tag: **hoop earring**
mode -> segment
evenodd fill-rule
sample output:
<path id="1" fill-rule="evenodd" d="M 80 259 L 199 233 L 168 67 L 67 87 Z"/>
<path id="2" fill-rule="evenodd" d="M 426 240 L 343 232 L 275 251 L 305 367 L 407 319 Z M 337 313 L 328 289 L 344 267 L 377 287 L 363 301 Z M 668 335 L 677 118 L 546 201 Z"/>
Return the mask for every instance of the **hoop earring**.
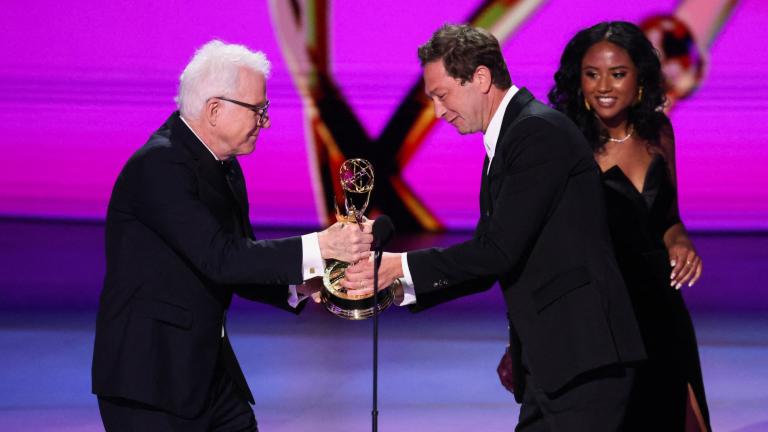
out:
<path id="1" fill-rule="evenodd" d="M 640 104 L 642 102 L 643 94 L 643 88 L 642 86 L 638 88 L 637 103 L 638 104 Z"/>
<path id="2" fill-rule="evenodd" d="M 585 107 L 588 112 L 591 111 L 591 107 L 587 101 L 586 98 L 583 98 L 584 105 Z"/>

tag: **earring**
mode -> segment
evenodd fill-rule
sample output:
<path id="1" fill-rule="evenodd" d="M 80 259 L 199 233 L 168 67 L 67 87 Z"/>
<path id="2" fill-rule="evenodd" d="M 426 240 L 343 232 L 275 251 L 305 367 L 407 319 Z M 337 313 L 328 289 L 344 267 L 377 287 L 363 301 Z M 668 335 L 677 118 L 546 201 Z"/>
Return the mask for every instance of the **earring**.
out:
<path id="1" fill-rule="evenodd" d="M 591 107 L 587 101 L 586 98 L 583 99 L 584 105 L 587 111 L 591 111 Z"/>
<path id="2" fill-rule="evenodd" d="M 638 88 L 637 102 L 638 104 L 642 102 L 643 94 L 643 88 L 642 86 Z"/>

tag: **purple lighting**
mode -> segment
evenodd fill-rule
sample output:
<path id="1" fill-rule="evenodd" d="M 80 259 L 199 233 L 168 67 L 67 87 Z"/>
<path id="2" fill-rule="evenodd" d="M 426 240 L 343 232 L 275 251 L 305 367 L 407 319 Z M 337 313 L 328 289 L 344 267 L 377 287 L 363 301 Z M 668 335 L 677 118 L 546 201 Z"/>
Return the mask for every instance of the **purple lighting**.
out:
<path id="1" fill-rule="evenodd" d="M 247 181 L 253 222 L 260 225 L 315 226 L 320 224 L 312 183 L 302 102 L 285 65 L 273 29 L 267 2 L 231 2 L 216 8 L 205 2 L 155 2 L 140 0 L 128 4 L 96 2 L 11 1 L 3 6 L 0 73 L 0 215 L 92 219 L 103 219 L 112 186 L 123 163 L 172 112 L 178 76 L 196 48 L 213 37 L 263 50 L 273 63 L 273 75 L 268 84 L 272 128 L 261 135 L 253 156 L 241 158 Z M 682 214 L 689 227 L 708 230 L 768 229 L 768 180 L 760 173 L 768 163 L 768 130 L 762 126 L 768 115 L 768 85 L 763 77 L 768 61 L 762 54 L 768 35 L 768 4 L 755 0 L 740 1 L 709 48 L 707 76 L 691 97 L 678 103 L 671 115 L 677 138 L 677 160 Z M 331 2 L 332 70 L 345 96 L 372 137 L 376 136 L 420 73 L 415 51 L 443 21 L 462 22 L 476 6 L 469 1 L 428 0 L 419 2 Z M 662 0 L 613 2 L 599 7 L 594 1 L 549 0 L 528 18 L 503 46 L 514 82 L 544 98 L 563 45 L 578 29 L 609 18 L 638 22 L 652 14 L 673 14 L 679 2 Z M 447 228 L 468 229 L 474 226 L 478 210 L 477 197 L 483 153 L 480 136 L 459 137 L 452 128 L 441 125 L 434 129 L 404 170 L 404 178 Z"/>

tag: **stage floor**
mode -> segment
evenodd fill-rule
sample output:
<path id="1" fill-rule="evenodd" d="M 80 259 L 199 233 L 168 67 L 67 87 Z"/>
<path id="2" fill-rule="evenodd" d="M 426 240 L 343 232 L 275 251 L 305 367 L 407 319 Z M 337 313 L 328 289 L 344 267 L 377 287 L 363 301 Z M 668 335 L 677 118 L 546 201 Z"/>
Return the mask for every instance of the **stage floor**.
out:
<path id="1" fill-rule="evenodd" d="M 503 312 L 462 311 L 459 307 L 451 306 L 413 316 L 399 309 L 381 316 L 379 419 L 380 431 L 512 431 L 519 408 L 497 381 L 495 367 L 505 344 Z M 355 432 L 369 430 L 371 420 L 371 322 L 344 322 L 314 307 L 297 317 L 278 311 L 252 307 L 233 311 L 229 320 L 229 330 L 239 358 L 257 401 L 254 407 L 262 432 L 317 431 Z M 0 431 L 102 431 L 95 399 L 90 393 L 90 369 L 94 314 L 89 312 L 3 313 L 0 328 Z M 715 431 L 768 431 L 768 317 L 705 314 L 694 316 L 699 336 L 705 382 Z"/>
<path id="2" fill-rule="evenodd" d="M 102 431 L 95 398 L 90 392 L 90 372 L 96 299 L 103 270 L 101 226 L 97 224 L 66 224 L 0 220 L 0 386 L 0 431 Z M 519 411 L 511 395 L 498 384 L 495 368 L 506 343 L 506 323 L 500 294 L 497 289 L 418 314 L 395 308 L 380 317 L 379 423 L 381 431 L 512 431 Z M 254 408 L 262 432 L 310 431 L 363 431 L 371 429 L 371 321 L 347 322 L 334 317 L 312 304 L 299 317 L 269 307 L 236 301 L 227 323 L 234 347 L 257 400 Z M 705 382 L 714 431 L 768 431 L 768 318 L 762 293 L 766 287 L 764 267 L 768 244 L 766 235 L 707 235 L 695 237 L 705 261 L 705 280 L 686 293 L 698 333 Z M 408 246 L 451 243 L 463 235 L 413 238 Z"/>

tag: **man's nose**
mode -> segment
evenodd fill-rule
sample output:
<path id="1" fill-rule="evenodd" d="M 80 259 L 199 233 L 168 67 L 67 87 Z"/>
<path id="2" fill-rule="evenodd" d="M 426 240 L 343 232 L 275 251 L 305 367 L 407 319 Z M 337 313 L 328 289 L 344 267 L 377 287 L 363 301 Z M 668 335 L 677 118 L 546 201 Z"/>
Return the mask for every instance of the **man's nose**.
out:
<path id="1" fill-rule="evenodd" d="M 434 109 L 436 118 L 442 118 L 445 114 L 447 111 L 443 105 L 440 102 L 436 101 L 432 104 L 434 104 Z"/>

